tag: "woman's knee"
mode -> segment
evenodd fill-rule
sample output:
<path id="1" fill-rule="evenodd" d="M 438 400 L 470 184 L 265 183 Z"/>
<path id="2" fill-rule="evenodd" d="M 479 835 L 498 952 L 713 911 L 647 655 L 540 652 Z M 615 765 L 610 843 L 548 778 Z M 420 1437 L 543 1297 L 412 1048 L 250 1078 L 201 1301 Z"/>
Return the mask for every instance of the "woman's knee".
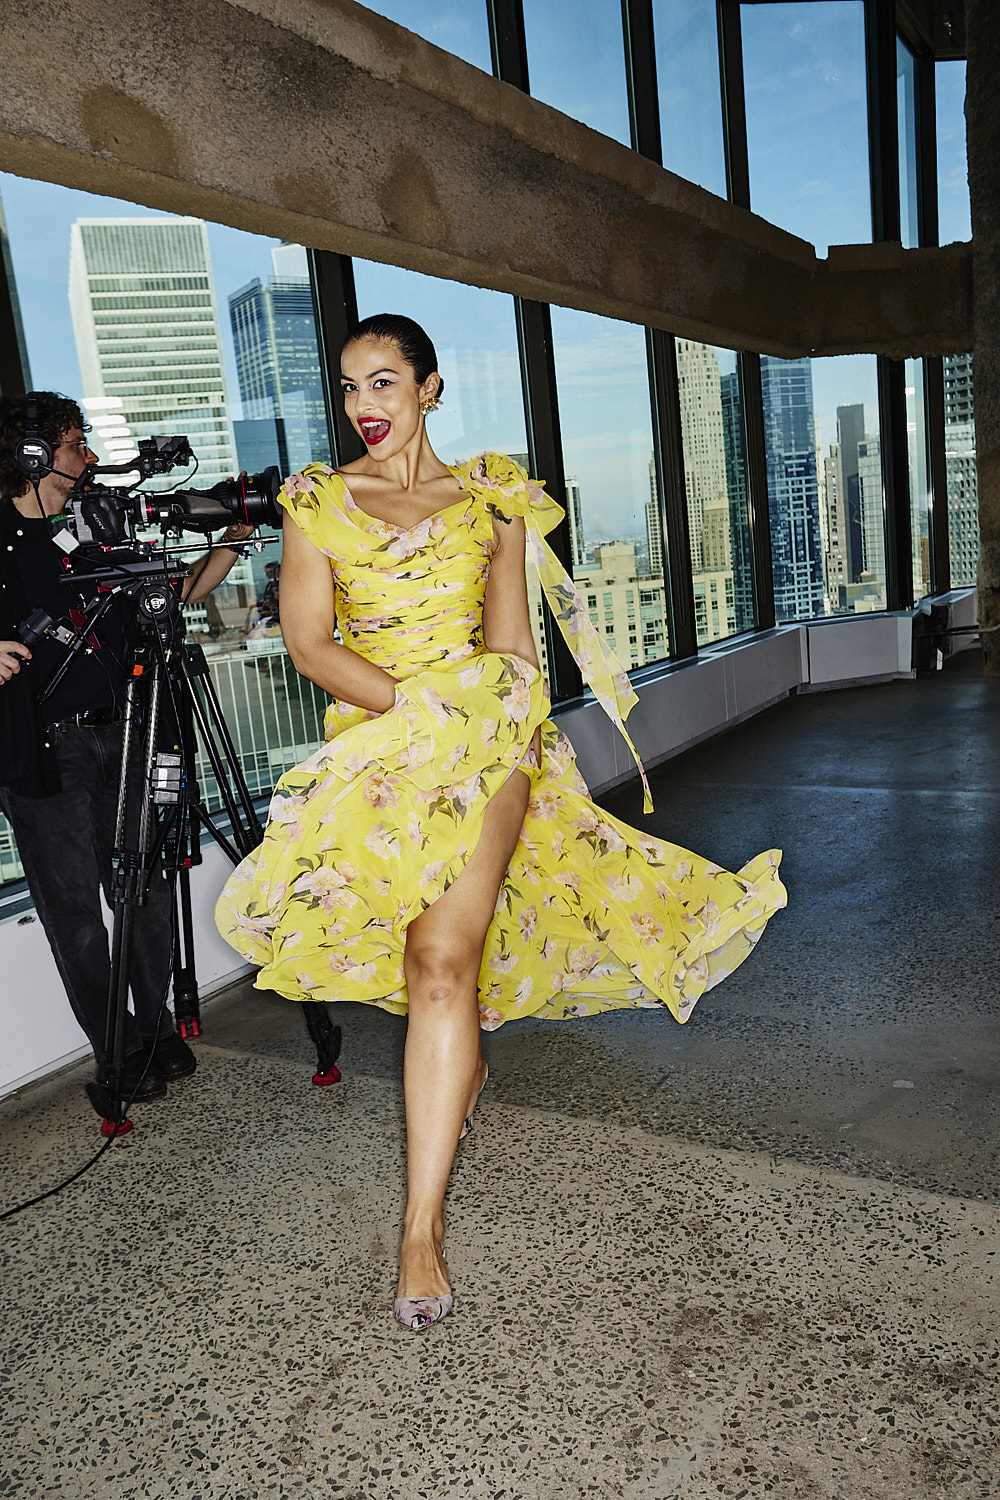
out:
<path id="1" fill-rule="evenodd" d="M 470 992 L 475 993 L 482 954 L 466 944 L 440 939 L 432 941 L 407 942 L 404 963 L 405 975 L 411 1003 L 416 998 L 440 1006 L 464 1002 Z"/>

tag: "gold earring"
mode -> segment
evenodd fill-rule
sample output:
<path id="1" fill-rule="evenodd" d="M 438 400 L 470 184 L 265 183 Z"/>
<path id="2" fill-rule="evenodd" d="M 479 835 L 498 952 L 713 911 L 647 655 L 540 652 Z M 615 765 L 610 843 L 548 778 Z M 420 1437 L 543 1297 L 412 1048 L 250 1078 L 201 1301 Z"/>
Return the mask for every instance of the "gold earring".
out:
<path id="1" fill-rule="evenodd" d="M 421 401 L 419 407 L 421 414 L 425 417 L 435 410 L 439 409 L 441 403 L 436 397 L 430 396 Z"/>

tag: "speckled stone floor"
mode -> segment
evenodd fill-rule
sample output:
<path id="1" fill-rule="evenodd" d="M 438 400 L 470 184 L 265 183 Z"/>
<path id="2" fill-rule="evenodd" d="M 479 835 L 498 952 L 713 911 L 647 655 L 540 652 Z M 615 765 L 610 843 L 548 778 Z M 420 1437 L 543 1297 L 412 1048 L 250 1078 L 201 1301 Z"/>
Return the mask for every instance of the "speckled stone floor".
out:
<path id="1" fill-rule="evenodd" d="M 4 1312 L 0 1391 L 0 1495 L 98 1500 L 416 1499 L 453 1495 L 485 1500 L 960 1500 L 1000 1495 L 1000 1356 L 996 865 L 1000 816 L 1000 684 L 975 677 L 973 660 L 932 679 L 792 700 L 658 771 L 652 829 L 731 864 L 772 843 L 783 844 L 791 908 L 776 918 L 751 963 L 705 999 L 686 1028 L 646 1011 L 565 1025 L 521 1023 L 487 1039 L 493 1076 L 450 1186 L 448 1252 L 458 1300 L 452 1318 L 420 1338 L 395 1327 L 390 1314 L 403 1165 L 399 1020 L 345 1006 L 344 1083 L 315 1091 L 305 1030 L 288 1004 L 240 988 L 207 1005 L 198 1075 L 140 1109 L 135 1133 L 72 1188 L 1 1226 Z M 3 1207 L 53 1182 L 83 1159 L 96 1127 L 76 1068 L 0 1104 Z M 617 813 L 637 815 L 632 791 L 609 799 Z"/>

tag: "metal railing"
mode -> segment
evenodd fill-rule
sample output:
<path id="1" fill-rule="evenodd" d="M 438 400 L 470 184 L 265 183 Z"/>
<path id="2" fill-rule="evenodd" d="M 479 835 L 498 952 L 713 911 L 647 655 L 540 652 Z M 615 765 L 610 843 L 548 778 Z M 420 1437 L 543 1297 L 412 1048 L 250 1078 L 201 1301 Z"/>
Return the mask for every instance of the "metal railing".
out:
<path id="1" fill-rule="evenodd" d="M 251 649 L 232 647 L 205 651 L 217 697 L 236 749 L 239 765 L 254 798 L 267 795 L 285 770 L 303 760 L 322 742 L 327 694 L 296 672 L 279 637 L 266 637 Z M 0 891 L 23 879 L 23 871 L 10 825 L 0 813 Z M 203 803 L 209 812 L 219 811 L 223 804 L 208 757 L 199 739 L 195 769 Z"/>

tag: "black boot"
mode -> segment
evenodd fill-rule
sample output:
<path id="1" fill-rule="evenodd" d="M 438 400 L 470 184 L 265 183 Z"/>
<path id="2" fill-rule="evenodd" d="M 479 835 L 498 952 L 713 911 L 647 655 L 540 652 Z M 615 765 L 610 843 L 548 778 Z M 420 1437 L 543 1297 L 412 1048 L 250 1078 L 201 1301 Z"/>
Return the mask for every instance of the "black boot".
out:
<path id="1" fill-rule="evenodd" d="M 136 1103 L 164 1095 L 166 1091 L 166 1081 L 155 1060 L 146 1065 L 149 1058 L 148 1048 L 128 1055 L 124 1060 L 120 1083 L 120 1093 L 122 1098 L 126 1100 L 133 1098 Z"/>
<path id="2" fill-rule="evenodd" d="M 176 1032 L 164 1037 L 157 1037 L 153 1051 L 152 1066 L 168 1083 L 195 1073 L 197 1064 L 195 1055 L 185 1041 Z"/>

